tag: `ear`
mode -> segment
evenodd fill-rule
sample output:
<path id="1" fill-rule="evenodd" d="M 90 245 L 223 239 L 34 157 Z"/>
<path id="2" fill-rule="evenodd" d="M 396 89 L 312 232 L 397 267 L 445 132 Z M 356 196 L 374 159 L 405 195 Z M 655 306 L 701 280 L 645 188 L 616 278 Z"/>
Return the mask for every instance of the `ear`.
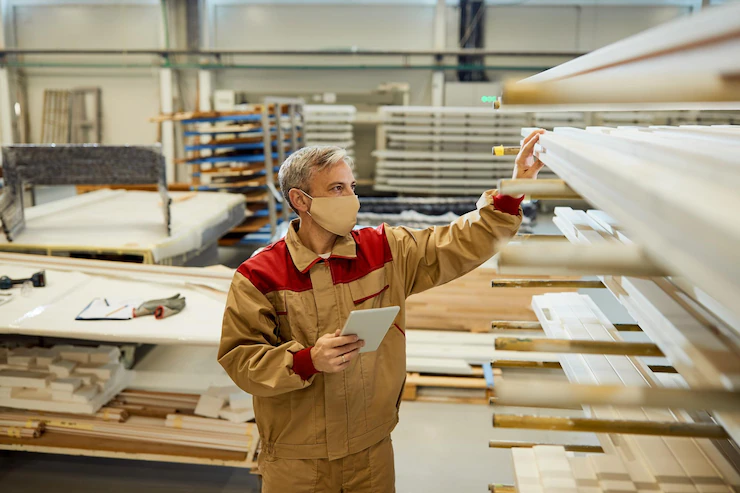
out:
<path id="1" fill-rule="evenodd" d="M 307 212 L 310 208 L 311 200 L 301 191 L 295 188 L 294 188 L 289 191 L 289 195 L 291 203 L 296 212 Z"/>

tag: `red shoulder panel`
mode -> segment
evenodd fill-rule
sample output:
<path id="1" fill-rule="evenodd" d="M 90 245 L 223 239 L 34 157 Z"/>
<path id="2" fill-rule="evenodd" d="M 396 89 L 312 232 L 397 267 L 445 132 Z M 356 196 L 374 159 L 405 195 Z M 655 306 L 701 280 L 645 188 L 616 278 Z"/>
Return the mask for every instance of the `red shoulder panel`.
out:
<path id="1" fill-rule="evenodd" d="M 259 254 L 242 263 L 237 271 L 246 277 L 261 293 L 265 294 L 276 291 L 287 290 L 298 292 L 312 289 L 309 272 L 302 274 L 295 266 L 291 257 L 284 239 L 282 239 L 264 248 Z"/>
<path id="2" fill-rule="evenodd" d="M 393 260 L 384 225 L 375 228 L 365 228 L 352 231 L 352 235 L 356 243 L 356 249 L 357 257 L 353 259 L 333 257 L 330 263 L 334 284 L 351 282 L 361 278 L 373 271 L 381 268 L 387 263 Z"/>

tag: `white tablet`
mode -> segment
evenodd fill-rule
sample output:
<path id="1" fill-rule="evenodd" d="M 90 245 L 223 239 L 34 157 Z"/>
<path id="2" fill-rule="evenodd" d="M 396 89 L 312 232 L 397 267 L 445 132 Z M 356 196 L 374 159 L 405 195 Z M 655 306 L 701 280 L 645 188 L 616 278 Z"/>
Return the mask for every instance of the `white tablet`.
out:
<path id="1" fill-rule="evenodd" d="M 342 336 L 349 335 L 358 335 L 360 339 L 365 341 L 365 345 L 358 351 L 361 353 L 376 351 L 396 317 L 400 310 L 399 305 L 390 307 L 369 309 L 352 311 L 349 316 L 341 333 Z"/>

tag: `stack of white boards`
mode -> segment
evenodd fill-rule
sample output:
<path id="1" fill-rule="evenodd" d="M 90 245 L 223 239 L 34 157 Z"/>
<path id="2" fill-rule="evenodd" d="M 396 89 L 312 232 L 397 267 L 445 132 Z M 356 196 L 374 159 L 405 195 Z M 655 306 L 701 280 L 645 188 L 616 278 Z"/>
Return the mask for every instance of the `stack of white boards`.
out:
<path id="1" fill-rule="evenodd" d="M 551 445 L 528 448 L 512 448 L 517 493 L 565 492 L 582 493 L 618 492 L 625 493 L 643 491 L 696 491 L 690 483 L 684 484 L 682 489 L 661 489 L 662 484 L 653 478 L 640 475 L 630 462 L 624 460 L 617 454 L 591 454 L 587 456 L 577 456 L 572 452 L 566 452 L 562 446 Z M 698 491 L 729 491 L 726 486 L 716 483 L 712 489 L 701 489 Z"/>
<path id="2" fill-rule="evenodd" d="M 648 490 L 693 492 L 698 491 L 728 492 L 740 488 L 740 476 L 710 439 L 669 436 L 650 436 L 609 433 L 596 436 L 616 467 L 619 457 L 625 464 L 630 476 L 623 481 L 652 485 L 654 482 L 658 487 L 640 487 L 639 491 Z M 547 336 L 556 339 L 619 341 L 621 336 L 589 296 L 572 293 L 554 293 L 533 297 L 533 307 Z M 687 385 L 680 375 L 667 375 L 660 380 L 647 369 L 647 359 L 618 355 L 582 354 L 569 354 L 560 355 L 561 366 L 572 383 L 591 385 L 611 385 L 642 388 L 663 386 L 683 388 Z M 635 408 L 621 407 L 616 397 L 613 406 L 583 406 L 587 416 L 601 419 L 669 422 L 693 422 L 693 417 L 683 411 L 657 408 Z M 604 488 L 603 491 L 637 491 L 624 485 L 624 489 Z M 614 474 L 623 474 L 615 469 Z"/>
<path id="3" fill-rule="evenodd" d="M 303 109 L 304 117 L 304 140 L 306 146 L 319 145 L 332 145 L 341 147 L 347 150 L 348 154 L 353 158 L 355 143 L 353 129 L 353 122 L 355 121 L 356 107 L 351 105 L 305 105 Z"/>
<path id="4" fill-rule="evenodd" d="M 10 350 L 0 347 L 0 406 L 11 408 L 64 413 L 87 414 L 94 414 L 129 383 L 131 375 L 119 362 L 120 352 L 117 347 L 107 346 L 89 347 L 65 345 L 60 345 L 49 348 L 19 348 Z"/>
<path id="5" fill-rule="evenodd" d="M 530 360 L 537 357 L 541 361 L 558 362 L 558 355 L 546 353 L 522 353 L 514 351 L 495 350 L 495 343 L 496 335 L 488 333 L 472 333 L 457 331 L 425 330 L 407 330 L 406 335 L 407 372 L 414 372 L 447 375 L 469 376 L 475 374 L 471 365 L 481 365 L 489 363 L 493 360 Z"/>
<path id="6" fill-rule="evenodd" d="M 485 188 L 495 188 L 498 179 L 510 177 L 514 160 L 514 156 L 493 156 L 491 148 L 496 145 L 519 145 L 519 128 L 532 120 L 524 114 L 496 113 L 488 108 L 400 106 L 386 106 L 379 108 L 380 121 L 377 148 L 373 155 L 378 158 L 375 190 L 384 191 L 447 195 L 479 195 Z"/>
<path id="7" fill-rule="evenodd" d="M 212 386 L 203 394 L 199 398 L 194 414 L 208 418 L 218 419 L 219 418 L 227 420 L 233 423 L 244 423 L 254 419 L 254 413 L 252 396 L 234 385 L 220 387 L 216 386 Z"/>

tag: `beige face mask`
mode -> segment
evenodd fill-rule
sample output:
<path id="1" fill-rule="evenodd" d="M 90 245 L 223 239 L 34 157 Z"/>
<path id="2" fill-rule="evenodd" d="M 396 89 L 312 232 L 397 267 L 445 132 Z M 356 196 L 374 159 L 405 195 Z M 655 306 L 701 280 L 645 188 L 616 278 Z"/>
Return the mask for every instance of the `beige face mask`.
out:
<path id="1" fill-rule="evenodd" d="M 339 236 L 345 236 L 350 233 L 356 224 L 357 218 L 357 213 L 360 207 L 359 199 L 355 194 L 346 196 L 332 197 L 320 197 L 314 198 L 301 190 L 302 193 L 313 200 L 308 213 L 317 224 L 328 231 Z"/>

